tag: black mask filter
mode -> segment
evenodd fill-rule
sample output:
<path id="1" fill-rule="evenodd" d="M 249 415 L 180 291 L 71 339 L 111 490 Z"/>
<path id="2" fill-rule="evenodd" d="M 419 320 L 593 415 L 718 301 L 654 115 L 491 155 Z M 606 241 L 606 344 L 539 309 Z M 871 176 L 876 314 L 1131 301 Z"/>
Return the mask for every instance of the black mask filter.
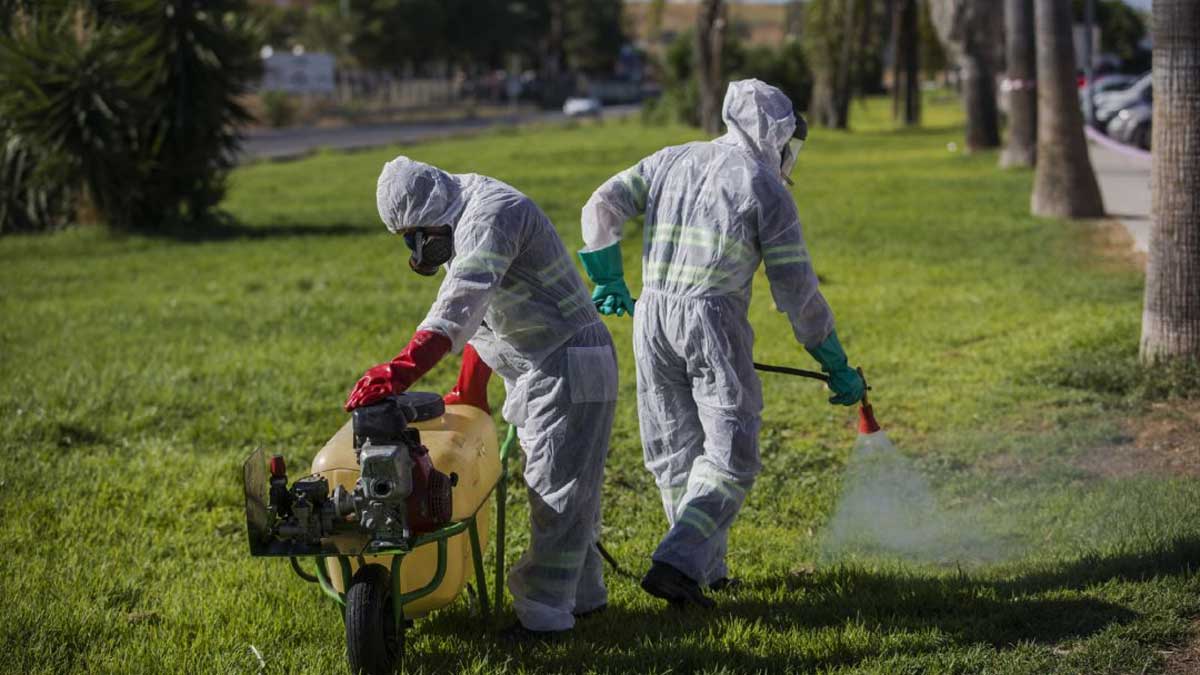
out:
<path id="1" fill-rule="evenodd" d="M 413 230 L 404 234 L 405 243 L 412 252 L 409 261 L 410 268 L 419 274 L 426 276 L 433 276 L 439 267 L 449 261 L 453 254 L 453 240 L 450 226 L 442 226 L 437 228 L 419 229 Z"/>

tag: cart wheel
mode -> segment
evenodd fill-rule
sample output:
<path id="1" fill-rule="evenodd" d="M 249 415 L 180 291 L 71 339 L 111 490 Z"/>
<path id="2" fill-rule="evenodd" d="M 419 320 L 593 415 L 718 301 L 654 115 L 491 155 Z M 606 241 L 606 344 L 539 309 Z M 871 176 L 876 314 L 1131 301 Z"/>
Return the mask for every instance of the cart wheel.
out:
<path id="1" fill-rule="evenodd" d="M 345 620 L 347 655 L 351 673 L 358 675 L 391 675 L 403 656 L 405 638 L 403 629 L 397 630 L 394 619 L 390 575 L 386 568 L 375 564 L 362 567 L 356 572 L 346 595 Z"/>

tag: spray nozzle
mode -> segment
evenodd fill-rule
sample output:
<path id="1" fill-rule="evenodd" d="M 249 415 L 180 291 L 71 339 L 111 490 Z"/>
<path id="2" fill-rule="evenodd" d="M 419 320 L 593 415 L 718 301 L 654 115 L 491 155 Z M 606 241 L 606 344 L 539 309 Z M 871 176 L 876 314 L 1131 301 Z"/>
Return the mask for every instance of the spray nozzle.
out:
<path id="1" fill-rule="evenodd" d="M 868 400 L 867 392 L 870 388 L 867 383 L 862 367 L 856 369 L 863 381 L 864 387 L 864 393 L 860 403 L 858 431 L 862 434 L 869 434 L 877 432 L 881 430 L 880 426 L 873 415 L 873 409 Z"/>

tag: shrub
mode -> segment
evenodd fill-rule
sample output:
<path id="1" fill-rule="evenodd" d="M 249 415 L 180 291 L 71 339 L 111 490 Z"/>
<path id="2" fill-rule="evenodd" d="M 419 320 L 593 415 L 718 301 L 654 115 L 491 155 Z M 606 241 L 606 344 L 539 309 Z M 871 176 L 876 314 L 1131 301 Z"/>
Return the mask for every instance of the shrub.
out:
<path id="1" fill-rule="evenodd" d="M 22 155 L 33 171 L 15 173 L 12 178 L 26 180 L 19 191 L 30 194 L 40 189 L 79 193 L 116 225 L 125 227 L 138 198 L 139 184 L 127 184 L 129 177 L 139 177 L 137 156 L 144 140 L 139 124 L 142 102 L 151 94 L 153 69 L 139 62 L 131 31 L 101 26 L 82 9 L 29 23 L 25 30 L 0 42 L 0 108 L 6 121 L 7 142 L 26 150 Z M 69 186 L 79 186 L 82 190 L 71 190 Z"/>
<path id="2" fill-rule="evenodd" d="M 290 96 L 284 92 L 274 91 L 267 91 L 262 94 L 261 98 L 265 122 L 270 126 L 276 128 L 288 126 L 295 120 L 297 111 Z"/>
<path id="3" fill-rule="evenodd" d="M 52 177 L 64 168 L 52 167 L 54 155 L 39 151 L 38 146 L 12 131 L 0 120 L 0 187 L 0 234 L 59 228 L 66 224 L 72 215 L 69 206 L 75 199 L 68 186 Z"/>
<path id="4" fill-rule="evenodd" d="M 9 28 L 0 39 L 0 109 L 5 166 L 0 174 L 4 213 L 22 214 L 13 229 L 46 229 L 60 224 L 81 210 L 93 210 L 112 227 L 122 229 L 159 229 L 179 225 L 201 226 L 223 193 L 225 174 L 232 165 L 238 142 L 236 126 L 249 118 L 237 100 L 257 68 L 253 37 L 235 10 L 244 9 L 242 2 L 208 2 L 202 10 L 194 0 L 122 0 L 94 4 L 103 11 L 57 2 L 6 12 Z M 46 209 L 51 195 L 63 206 Z"/>
<path id="5" fill-rule="evenodd" d="M 736 69 L 734 79 L 753 77 L 778 87 L 790 98 L 794 107 L 797 112 L 808 110 L 811 97 L 813 82 L 812 74 L 799 40 L 789 40 L 782 46 L 776 49 L 760 46 L 746 50 L 741 63 Z"/>
<path id="6" fill-rule="evenodd" d="M 150 135 L 154 144 L 149 200 L 159 213 L 146 223 L 153 226 L 160 221 L 180 220 L 190 224 L 202 224 L 211 208 L 219 202 L 224 193 L 227 171 L 232 168 L 240 142 L 238 127 L 252 119 L 239 100 L 260 71 L 254 31 L 245 19 L 246 3 L 239 0 L 199 1 L 191 0 L 126 0 L 131 8 L 130 16 L 140 34 L 146 35 L 146 47 L 159 61 L 158 79 L 152 97 Z"/>

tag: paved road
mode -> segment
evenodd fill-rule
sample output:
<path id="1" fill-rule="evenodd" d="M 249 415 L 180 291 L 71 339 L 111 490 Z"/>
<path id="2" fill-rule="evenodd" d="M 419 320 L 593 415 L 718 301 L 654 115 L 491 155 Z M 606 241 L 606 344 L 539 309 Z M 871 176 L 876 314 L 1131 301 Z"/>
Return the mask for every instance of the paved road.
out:
<path id="1" fill-rule="evenodd" d="M 1106 210 L 1110 216 L 1119 220 L 1133 237 L 1135 250 L 1146 253 L 1149 245 L 1151 226 L 1151 162 L 1149 153 L 1118 144 L 1097 133 L 1089 135 L 1089 155 L 1100 186 Z"/>
<path id="2" fill-rule="evenodd" d="M 259 131 L 249 134 L 243 143 L 239 160 L 243 162 L 262 159 L 288 159 L 300 157 L 319 149 L 349 150 L 382 146 L 400 143 L 409 143 L 454 135 L 475 133 L 499 125 L 565 122 L 567 118 L 561 112 L 549 111 L 502 116 L 494 118 L 425 123 L 364 125 L 360 126 L 329 128 L 303 128 Z M 629 115 L 641 109 L 638 105 L 609 106 L 604 109 L 604 118 Z"/>

